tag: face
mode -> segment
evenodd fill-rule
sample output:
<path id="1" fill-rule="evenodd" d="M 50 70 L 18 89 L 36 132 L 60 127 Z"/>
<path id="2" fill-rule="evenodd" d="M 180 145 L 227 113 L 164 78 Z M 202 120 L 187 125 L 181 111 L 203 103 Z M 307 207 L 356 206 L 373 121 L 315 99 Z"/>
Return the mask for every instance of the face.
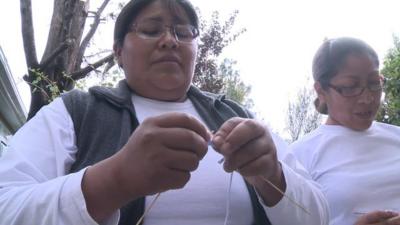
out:
<path id="1" fill-rule="evenodd" d="M 378 67 L 368 55 L 353 55 L 348 56 L 344 64 L 337 74 L 330 80 L 330 87 L 323 89 L 320 85 L 316 85 L 316 88 L 319 98 L 327 104 L 328 108 L 328 117 L 327 124 L 340 125 L 359 131 L 367 129 L 370 127 L 379 109 L 382 90 L 370 90 L 369 88 L 365 88 L 361 94 L 357 96 L 346 97 L 341 95 L 356 87 L 377 87 L 382 81 Z M 339 93 L 341 90 L 342 94 Z"/>
<path id="2" fill-rule="evenodd" d="M 191 83 L 194 72 L 197 49 L 197 42 L 186 43 L 178 42 L 172 33 L 168 30 L 159 39 L 145 39 L 139 36 L 134 32 L 129 32 L 125 37 L 122 46 L 114 46 L 114 50 L 119 64 L 123 68 L 129 86 L 138 94 L 145 97 L 158 100 L 171 101 L 183 101 L 186 97 L 186 93 Z M 153 21 L 157 21 L 162 23 L 167 26 L 178 24 L 191 24 L 188 16 L 182 7 L 178 6 L 178 12 L 173 15 L 163 1 L 157 0 L 145 7 L 136 17 L 132 24 Z"/>

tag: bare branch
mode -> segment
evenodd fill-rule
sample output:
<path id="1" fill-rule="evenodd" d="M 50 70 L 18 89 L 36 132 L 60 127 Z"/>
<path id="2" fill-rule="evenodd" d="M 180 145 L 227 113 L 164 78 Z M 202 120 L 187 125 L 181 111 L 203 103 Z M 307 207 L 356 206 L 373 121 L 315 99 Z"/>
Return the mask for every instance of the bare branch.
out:
<path id="1" fill-rule="evenodd" d="M 100 60 L 95 63 L 91 64 L 86 67 L 71 74 L 71 78 L 76 81 L 77 80 L 84 78 L 87 74 L 101 66 L 105 64 L 110 62 L 110 61 L 114 60 L 114 54 L 111 54 Z"/>
<path id="2" fill-rule="evenodd" d="M 67 49 L 72 42 L 72 40 L 68 39 L 65 42 L 61 43 L 61 45 L 54 50 L 46 59 L 42 60 L 41 65 L 40 63 L 40 68 L 43 70 L 45 70 L 48 65 L 60 54 Z"/>
<path id="3" fill-rule="evenodd" d="M 80 66 L 81 63 L 86 49 L 90 41 L 93 37 L 100 23 L 101 19 L 101 15 L 107 5 L 110 1 L 111 0 L 104 0 L 102 4 L 97 11 L 94 16 L 94 20 L 89 31 L 83 40 L 80 46 L 77 56 L 78 63 L 75 65 Z"/>
<path id="4" fill-rule="evenodd" d="M 36 51 L 34 35 L 33 21 L 32 18 L 32 9 L 31 0 L 20 0 L 21 23 L 23 41 L 24 47 L 25 57 L 28 69 L 29 68 L 37 68 L 38 66 L 38 61 Z"/>
<path id="5" fill-rule="evenodd" d="M 103 49 L 105 50 L 100 50 L 97 52 L 89 55 L 85 55 L 84 59 L 85 58 L 86 59 L 96 57 L 94 58 L 99 58 L 99 56 L 106 54 L 104 53 L 109 53 L 114 52 L 110 49 Z"/>
<path id="6" fill-rule="evenodd" d="M 104 75 L 105 74 L 116 64 L 114 60 L 113 60 L 109 62 L 108 62 L 104 69 L 102 73 Z"/>

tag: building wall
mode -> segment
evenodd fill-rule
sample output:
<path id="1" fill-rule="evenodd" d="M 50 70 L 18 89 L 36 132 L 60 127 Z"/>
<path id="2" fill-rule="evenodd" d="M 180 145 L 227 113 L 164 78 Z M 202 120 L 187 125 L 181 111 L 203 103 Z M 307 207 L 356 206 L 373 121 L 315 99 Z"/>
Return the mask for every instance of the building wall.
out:
<path id="1" fill-rule="evenodd" d="M 0 46 L 0 157 L 4 151 L 4 148 L 7 144 L 9 137 L 15 133 L 24 123 L 26 119 L 26 113 L 17 89 L 9 67 L 6 58 Z"/>
<path id="2" fill-rule="evenodd" d="M 10 133 L 2 123 L 0 121 L 0 158 L 4 150 L 7 145 L 7 139 L 6 137 L 10 135 Z"/>

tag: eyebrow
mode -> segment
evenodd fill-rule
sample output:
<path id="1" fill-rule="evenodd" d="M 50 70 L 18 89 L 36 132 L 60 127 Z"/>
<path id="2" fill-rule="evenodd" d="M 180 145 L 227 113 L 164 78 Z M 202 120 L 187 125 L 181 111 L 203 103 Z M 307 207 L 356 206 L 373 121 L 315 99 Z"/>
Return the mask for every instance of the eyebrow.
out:
<path id="1" fill-rule="evenodd" d="M 345 73 L 345 76 L 341 76 L 343 77 L 357 79 L 359 79 L 359 76 L 354 73 Z M 367 74 L 368 77 L 373 76 L 377 76 L 375 75 L 379 76 L 380 72 L 379 74 L 379 70 L 375 70 Z"/>
<path id="2" fill-rule="evenodd" d="M 138 21 L 148 21 L 163 22 L 163 20 L 162 16 L 154 15 L 155 16 L 150 16 L 146 18 L 141 19 Z M 190 24 L 190 21 L 186 21 L 186 20 L 181 18 L 181 17 L 174 15 L 173 16 L 173 23 L 176 24 Z"/>

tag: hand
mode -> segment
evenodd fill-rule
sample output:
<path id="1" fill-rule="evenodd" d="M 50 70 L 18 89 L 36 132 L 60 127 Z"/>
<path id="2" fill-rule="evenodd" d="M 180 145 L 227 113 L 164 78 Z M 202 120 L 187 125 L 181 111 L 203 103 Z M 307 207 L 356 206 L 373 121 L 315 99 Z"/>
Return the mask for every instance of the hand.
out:
<path id="1" fill-rule="evenodd" d="M 355 225 L 400 225 L 400 217 L 398 213 L 389 211 L 375 211 L 366 214 L 362 216 L 356 221 Z"/>
<path id="2" fill-rule="evenodd" d="M 208 130 L 195 118 L 186 114 L 180 113 L 168 113 L 160 116 L 146 119 L 134 132 L 126 144 L 115 158 L 118 165 L 115 176 L 123 192 L 135 197 L 153 194 L 171 189 L 176 189 L 181 188 L 190 180 L 190 172 L 195 170 L 206 153 L 208 148 L 207 144 L 210 137 Z"/>
<path id="3" fill-rule="evenodd" d="M 158 193 L 167 190 L 181 188 L 187 183 L 190 177 L 190 172 L 196 169 L 200 161 L 206 153 L 210 136 L 206 128 L 195 118 L 182 113 L 168 113 L 157 117 L 149 118 L 142 123 L 133 133 L 125 145 L 119 152 L 108 158 L 97 163 L 86 170 L 82 182 L 82 190 L 86 203 L 87 209 L 92 218 L 99 223 L 103 222 L 117 210 L 130 201 L 143 196 Z"/>
<path id="4" fill-rule="evenodd" d="M 247 119 L 236 117 L 225 122 L 215 134 L 212 140 L 214 148 L 223 155 L 225 159 L 224 164 L 224 170 L 228 172 L 237 171 L 250 183 L 254 185 L 260 181 L 260 176 L 266 179 L 272 179 L 282 175 L 280 164 L 277 159 L 276 148 L 272 139 L 266 127 L 256 120 L 252 119 Z"/>

